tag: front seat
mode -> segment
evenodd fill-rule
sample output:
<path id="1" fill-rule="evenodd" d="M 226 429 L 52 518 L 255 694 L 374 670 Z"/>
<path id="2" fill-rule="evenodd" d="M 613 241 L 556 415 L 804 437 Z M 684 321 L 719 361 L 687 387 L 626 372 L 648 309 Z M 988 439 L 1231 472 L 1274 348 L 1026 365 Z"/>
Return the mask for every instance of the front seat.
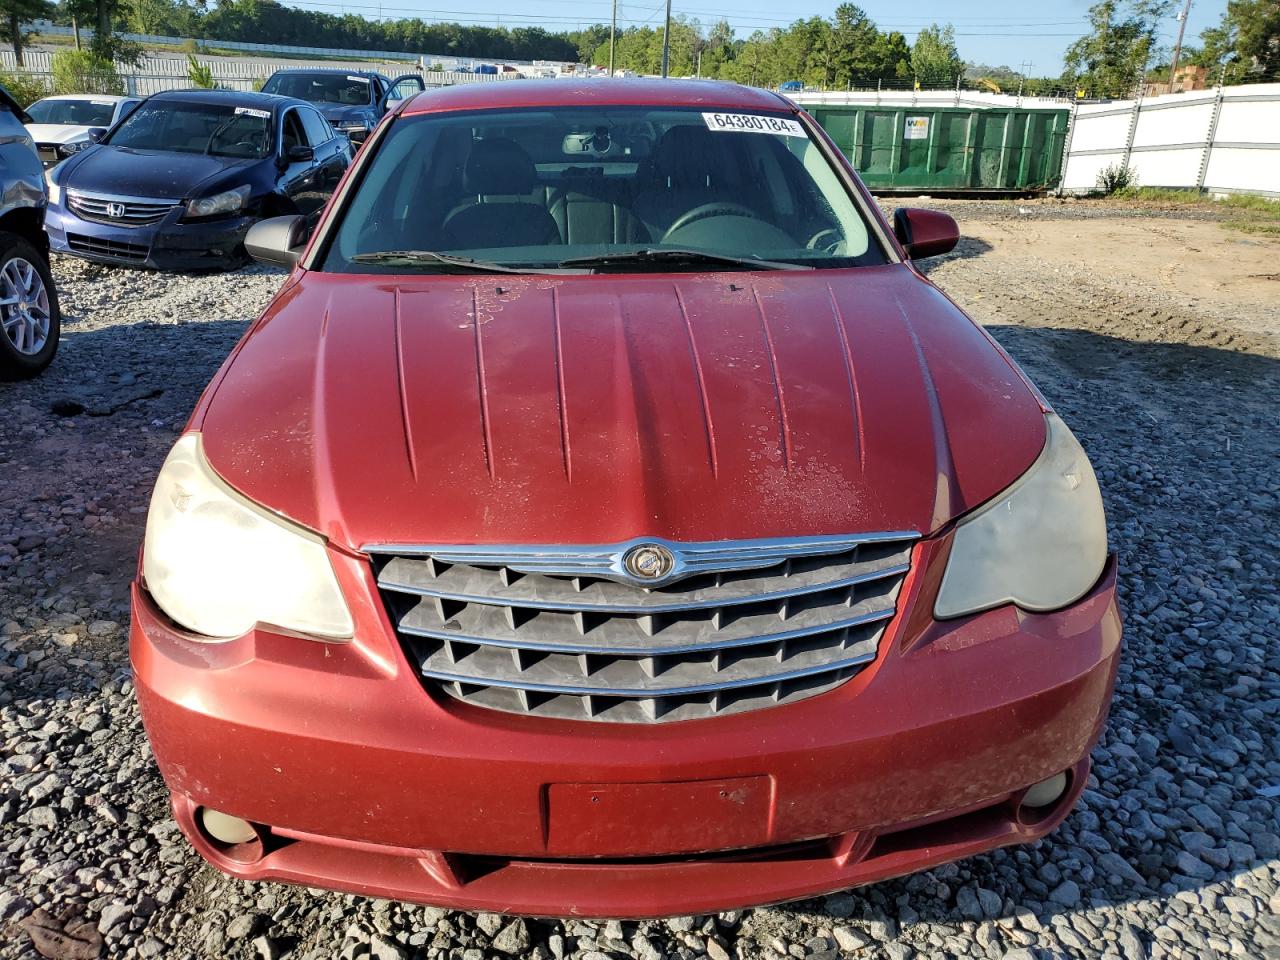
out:
<path id="1" fill-rule="evenodd" d="M 537 183 L 536 169 L 531 158 L 518 144 L 508 138 L 487 138 L 474 142 L 464 168 L 464 187 L 473 198 L 449 214 L 442 227 L 442 246 L 447 249 L 458 249 L 559 244 L 561 237 L 555 221 L 541 200 L 533 196 Z"/>
<path id="2" fill-rule="evenodd" d="M 680 125 L 668 129 L 658 141 L 645 169 L 639 176 L 641 186 L 631 208 L 654 239 L 661 239 L 678 216 L 701 205 L 720 200 L 730 200 L 742 203 L 750 203 L 749 191 L 731 189 L 729 182 L 736 167 L 732 157 L 722 149 L 724 134 L 714 133 L 702 126 Z"/>

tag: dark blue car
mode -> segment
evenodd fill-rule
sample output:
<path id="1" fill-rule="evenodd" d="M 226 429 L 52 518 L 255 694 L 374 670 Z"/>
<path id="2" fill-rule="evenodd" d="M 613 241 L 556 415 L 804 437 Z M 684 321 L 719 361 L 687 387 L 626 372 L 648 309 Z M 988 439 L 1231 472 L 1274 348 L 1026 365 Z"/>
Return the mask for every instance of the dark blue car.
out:
<path id="1" fill-rule="evenodd" d="M 44 224 L 54 251 L 100 262 L 172 270 L 207 269 L 238 265 L 245 259 L 243 240 L 248 228 L 260 218 L 291 214 L 317 216 L 352 159 L 352 146 L 311 105 L 297 100 L 264 94 L 201 90 L 164 92 L 148 98 L 95 145 L 77 153 L 48 172 L 50 200 Z"/>
<path id="2" fill-rule="evenodd" d="M 358 144 L 369 134 L 392 104 L 425 89 L 422 78 L 416 74 L 409 74 L 391 80 L 379 73 L 371 71 L 351 71 L 328 68 L 289 68 L 275 71 L 263 85 L 263 92 L 305 100 L 317 108 L 334 127 Z"/>

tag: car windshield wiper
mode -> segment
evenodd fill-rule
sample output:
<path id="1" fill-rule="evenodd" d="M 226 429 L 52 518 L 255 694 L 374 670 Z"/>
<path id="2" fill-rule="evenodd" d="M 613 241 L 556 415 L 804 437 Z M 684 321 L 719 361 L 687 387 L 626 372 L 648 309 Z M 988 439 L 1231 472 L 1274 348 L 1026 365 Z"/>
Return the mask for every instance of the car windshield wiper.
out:
<path id="1" fill-rule="evenodd" d="M 428 250 L 390 250 L 357 254 L 349 258 L 354 262 L 404 266 L 432 266 L 439 267 L 446 271 L 485 273 L 511 273 L 516 274 L 534 272 L 529 270 L 507 266 L 494 262 L 450 255 Z"/>
<path id="2" fill-rule="evenodd" d="M 558 265 L 563 268 L 586 268 L 605 269 L 617 267 L 650 266 L 657 269 L 675 266 L 719 266 L 753 270 L 813 270 L 812 266 L 763 259 L 756 257 L 742 257 L 689 249 L 669 248 L 645 248 L 640 250 L 566 259 Z"/>

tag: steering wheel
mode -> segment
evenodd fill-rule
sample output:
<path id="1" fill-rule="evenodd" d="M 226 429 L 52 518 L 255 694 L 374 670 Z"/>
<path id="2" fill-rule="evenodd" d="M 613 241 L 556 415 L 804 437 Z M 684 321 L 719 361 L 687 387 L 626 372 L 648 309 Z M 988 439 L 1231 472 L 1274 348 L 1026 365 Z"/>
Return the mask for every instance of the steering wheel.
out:
<path id="1" fill-rule="evenodd" d="M 825 228 L 814 234 L 806 244 L 806 249 L 817 250 L 830 254 L 837 254 L 844 243 L 843 233 L 835 228 Z"/>
<path id="2" fill-rule="evenodd" d="M 742 204 L 725 201 L 714 201 L 702 204 L 687 211 L 676 219 L 664 234 L 664 240 L 674 233 L 695 222 L 715 216 L 735 216 L 759 219 L 759 214 Z"/>

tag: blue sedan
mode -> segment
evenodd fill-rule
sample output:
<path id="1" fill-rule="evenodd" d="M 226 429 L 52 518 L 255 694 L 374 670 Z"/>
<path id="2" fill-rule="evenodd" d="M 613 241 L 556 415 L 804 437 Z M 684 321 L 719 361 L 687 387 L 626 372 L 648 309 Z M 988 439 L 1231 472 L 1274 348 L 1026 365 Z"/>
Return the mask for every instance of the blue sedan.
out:
<path id="1" fill-rule="evenodd" d="M 45 224 L 53 251 L 103 263 L 148 267 L 163 270 L 195 270 L 235 266 L 245 260 L 243 237 L 258 219 L 294 213 L 316 218 L 352 159 L 352 146 L 308 103 L 280 96 L 226 91 L 172 91 L 150 96 L 95 145 L 70 157 L 47 173 L 50 198 Z"/>

